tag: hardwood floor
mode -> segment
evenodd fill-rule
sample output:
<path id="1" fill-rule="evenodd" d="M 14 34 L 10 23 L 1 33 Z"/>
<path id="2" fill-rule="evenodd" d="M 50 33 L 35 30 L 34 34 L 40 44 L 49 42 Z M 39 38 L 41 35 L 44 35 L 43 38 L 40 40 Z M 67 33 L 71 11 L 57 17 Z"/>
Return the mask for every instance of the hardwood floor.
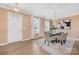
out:
<path id="1" fill-rule="evenodd" d="M 48 55 L 48 53 L 41 48 L 36 44 L 35 43 L 35 42 L 37 39 L 33 40 L 31 40 L 25 41 L 21 42 L 23 41 L 19 42 L 17 42 L 6 45 L 2 46 L 0 46 L 0 55 Z M 71 55 L 79 55 L 79 41 L 75 41 L 74 47 L 73 47 Z"/>
<path id="2" fill-rule="evenodd" d="M 75 41 L 75 43 L 73 47 L 72 52 L 71 54 L 74 55 L 79 55 L 79 41 Z"/>
<path id="3" fill-rule="evenodd" d="M 22 41 L 24 42 L 20 41 L 22 42 L 17 42 L 13 43 L 3 46 L 0 47 L 0 55 L 45 55 L 49 54 L 37 45 L 34 43 L 34 40 L 29 40 L 27 41 Z"/>

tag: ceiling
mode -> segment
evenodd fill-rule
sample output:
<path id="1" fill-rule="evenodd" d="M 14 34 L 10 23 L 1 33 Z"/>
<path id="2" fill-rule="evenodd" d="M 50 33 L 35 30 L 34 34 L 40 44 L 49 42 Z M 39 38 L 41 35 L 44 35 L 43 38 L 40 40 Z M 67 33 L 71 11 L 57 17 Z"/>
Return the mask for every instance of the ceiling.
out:
<path id="1" fill-rule="evenodd" d="M 18 8 L 26 11 L 30 11 L 34 16 L 43 16 L 48 18 L 52 18 L 57 17 L 58 18 L 68 16 L 79 14 L 79 4 L 77 3 L 18 3 Z M 15 5 L 14 3 L 2 3 L 4 4 L 0 4 L 1 5 L 3 5 L 11 8 L 12 7 L 16 6 Z"/>

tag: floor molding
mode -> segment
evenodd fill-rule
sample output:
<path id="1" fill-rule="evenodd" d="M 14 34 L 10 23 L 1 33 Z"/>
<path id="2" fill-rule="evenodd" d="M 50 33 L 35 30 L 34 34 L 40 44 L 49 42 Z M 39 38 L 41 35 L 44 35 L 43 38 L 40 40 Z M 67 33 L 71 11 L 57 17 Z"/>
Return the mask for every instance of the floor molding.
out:
<path id="1" fill-rule="evenodd" d="M 79 41 L 79 39 L 70 37 L 66 37 L 68 38 Z M 6 45 L 11 43 L 3 43 L 1 44 L 0 45 L 1 46 Z M 31 38 L 22 40 L 21 41 L 33 40 Z M 36 39 L 45 38 L 43 37 L 39 37 L 37 38 L 33 38 Z M 18 42 L 17 40 L 16 42 Z M 14 42 L 13 41 L 13 43 L 14 43 Z"/>
<path id="2" fill-rule="evenodd" d="M 23 41 L 32 40 L 30 38 L 28 39 L 24 39 L 20 41 Z"/>
<path id="3" fill-rule="evenodd" d="M 10 43 L 4 43 L 0 44 L 0 46 L 3 46 L 8 44 Z"/>
<path id="4" fill-rule="evenodd" d="M 43 38 L 45 37 L 36 37 L 34 38 L 31 39 L 38 39 Z"/>

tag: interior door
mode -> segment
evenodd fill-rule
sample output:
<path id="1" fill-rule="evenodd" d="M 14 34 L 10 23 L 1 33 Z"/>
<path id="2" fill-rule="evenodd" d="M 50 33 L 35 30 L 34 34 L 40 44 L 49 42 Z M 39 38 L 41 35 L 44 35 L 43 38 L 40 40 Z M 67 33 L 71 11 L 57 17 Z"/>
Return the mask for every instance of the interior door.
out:
<path id="1" fill-rule="evenodd" d="M 23 20 L 23 16 L 21 14 L 17 14 L 12 12 L 8 12 L 8 43 L 10 43 L 22 40 L 22 30 Z"/>

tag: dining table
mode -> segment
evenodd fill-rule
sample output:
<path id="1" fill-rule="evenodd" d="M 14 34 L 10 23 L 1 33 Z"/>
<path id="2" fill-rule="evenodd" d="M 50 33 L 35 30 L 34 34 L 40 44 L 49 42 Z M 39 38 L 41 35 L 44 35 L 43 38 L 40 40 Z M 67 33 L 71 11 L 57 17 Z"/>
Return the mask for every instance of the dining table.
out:
<path id="1" fill-rule="evenodd" d="M 57 36 L 58 36 L 62 34 L 64 32 L 51 32 L 49 33 L 51 38 L 53 36 L 54 39 L 55 37 L 55 41 L 57 44 L 57 39 L 58 41 Z"/>

